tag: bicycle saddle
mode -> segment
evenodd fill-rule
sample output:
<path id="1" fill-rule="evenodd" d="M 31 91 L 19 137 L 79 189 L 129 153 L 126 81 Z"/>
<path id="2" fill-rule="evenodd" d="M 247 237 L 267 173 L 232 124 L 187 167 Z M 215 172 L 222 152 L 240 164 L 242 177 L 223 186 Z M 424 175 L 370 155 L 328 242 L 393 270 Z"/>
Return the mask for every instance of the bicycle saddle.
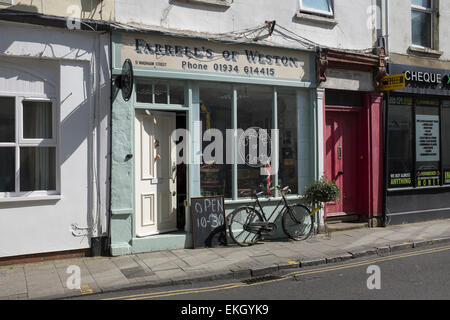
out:
<path id="1" fill-rule="evenodd" d="M 255 189 L 253 192 L 253 196 L 255 197 L 259 197 L 265 194 L 264 193 L 263 191 L 259 192 L 258 193 Z"/>

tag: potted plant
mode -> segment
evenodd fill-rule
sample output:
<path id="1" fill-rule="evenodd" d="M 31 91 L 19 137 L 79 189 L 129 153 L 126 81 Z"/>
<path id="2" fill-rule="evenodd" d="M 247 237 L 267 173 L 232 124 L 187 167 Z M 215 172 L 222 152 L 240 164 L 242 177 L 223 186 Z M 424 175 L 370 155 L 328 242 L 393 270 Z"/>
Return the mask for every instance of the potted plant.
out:
<path id="1" fill-rule="evenodd" d="M 339 186 L 333 181 L 323 176 L 319 180 L 315 181 L 308 186 L 305 191 L 304 200 L 306 204 L 311 208 L 313 215 L 322 209 L 325 203 L 337 200 L 340 201 L 340 194 L 341 194 Z M 330 236 L 327 225 L 325 220 L 325 232 Z M 319 224 L 317 227 L 319 228 Z"/>
<path id="2" fill-rule="evenodd" d="M 307 205 L 313 208 L 317 206 L 321 206 L 325 203 L 337 200 L 340 198 L 340 191 L 339 187 L 335 182 L 328 179 L 327 177 L 323 176 L 319 180 L 315 181 L 309 185 L 306 189 L 304 198 Z"/>

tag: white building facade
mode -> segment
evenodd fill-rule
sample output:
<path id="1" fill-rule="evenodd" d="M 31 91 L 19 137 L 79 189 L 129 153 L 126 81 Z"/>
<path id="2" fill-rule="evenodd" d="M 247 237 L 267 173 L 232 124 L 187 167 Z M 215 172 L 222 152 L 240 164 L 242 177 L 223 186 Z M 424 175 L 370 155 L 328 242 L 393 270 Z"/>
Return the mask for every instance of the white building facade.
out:
<path id="1" fill-rule="evenodd" d="M 19 13 L 15 22 L 0 20 L 0 227 L 0 259 L 12 259 L 39 254 L 74 252 L 88 254 L 92 239 L 105 237 L 108 232 L 109 155 L 110 61 L 109 33 L 69 29 L 65 19 L 35 15 L 33 21 L 21 18 Z M 52 22 L 60 27 L 48 27 Z M 7 14 L 9 20 L 13 16 Z"/>

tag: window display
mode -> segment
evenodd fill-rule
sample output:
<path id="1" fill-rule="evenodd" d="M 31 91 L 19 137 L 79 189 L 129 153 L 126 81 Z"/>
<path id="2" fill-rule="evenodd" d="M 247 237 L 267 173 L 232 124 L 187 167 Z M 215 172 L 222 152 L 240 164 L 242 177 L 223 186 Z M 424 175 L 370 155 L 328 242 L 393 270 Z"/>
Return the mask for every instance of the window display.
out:
<path id="1" fill-rule="evenodd" d="M 240 85 L 237 90 L 238 97 L 237 101 L 238 105 L 237 127 L 240 131 L 239 138 L 239 154 L 240 160 L 238 168 L 238 197 L 250 197 L 253 190 L 257 190 L 266 189 L 271 180 L 270 175 L 263 174 L 271 172 L 267 160 L 271 155 L 270 144 L 271 146 L 271 129 L 273 129 L 273 89 L 269 87 L 249 85 Z M 261 170 L 262 166 L 268 168 L 270 172 L 265 172 Z"/>
<path id="2" fill-rule="evenodd" d="M 232 85 L 220 84 L 200 83 L 200 120 L 202 121 L 203 149 L 204 152 L 200 170 L 201 178 L 201 192 L 202 196 L 209 196 L 222 195 L 226 198 L 232 198 L 232 189 L 231 164 L 227 164 L 226 130 L 232 128 L 231 116 L 232 114 Z M 216 136 L 220 132 L 221 138 Z"/>
<path id="3" fill-rule="evenodd" d="M 273 196 L 270 190 L 278 177 L 278 184 L 290 187 L 294 194 L 299 194 L 298 181 L 298 141 L 299 127 L 297 89 L 279 88 L 257 85 L 233 85 L 203 82 L 199 84 L 200 99 L 199 103 L 203 142 L 202 149 L 203 154 L 200 169 L 201 180 L 200 184 L 202 196 L 224 195 L 229 200 L 235 195 L 239 198 L 251 198 L 253 190 L 264 191 Z M 237 113 L 236 128 L 233 127 L 233 107 Z M 233 178 L 234 156 L 236 156 L 237 175 Z M 233 129 L 237 129 L 235 145 L 233 143 Z M 277 123 L 274 123 L 274 110 L 277 110 Z M 278 153 L 276 157 L 272 153 L 275 149 Z M 278 132 L 278 137 L 274 136 L 274 132 Z M 274 165 L 274 161 L 278 159 L 278 164 Z M 233 102 L 236 98 L 235 107 Z M 238 188 L 234 191 L 233 186 Z"/>
<path id="4" fill-rule="evenodd" d="M 284 186 L 289 186 L 294 194 L 298 193 L 298 173 L 297 138 L 297 112 L 296 91 L 291 89 L 279 89 L 277 94 L 278 102 L 278 116 L 279 138 L 279 146 L 280 150 L 279 161 L 279 173 L 278 184 Z"/>

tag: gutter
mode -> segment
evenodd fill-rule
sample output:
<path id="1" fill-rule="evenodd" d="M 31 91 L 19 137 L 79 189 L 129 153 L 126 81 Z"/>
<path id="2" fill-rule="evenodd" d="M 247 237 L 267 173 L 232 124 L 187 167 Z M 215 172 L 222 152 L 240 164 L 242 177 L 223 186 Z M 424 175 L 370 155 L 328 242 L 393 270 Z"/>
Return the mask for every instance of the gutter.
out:
<path id="1" fill-rule="evenodd" d="M 39 13 L 33 13 L 14 10 L 4 9 L 0 9 L 0 21 L 7 21 L 12 22 L 25 23 L 49 27 L 68 29 L 67 21 L 68 21 L 66 17 L 61 17 L 41 14 Z M 106 22 L 97 20 L 87 19 L 77 19 L 80 23 L 81 30 L 84 31 L 103 32 L 111 30 L 110 24 Z"/>

